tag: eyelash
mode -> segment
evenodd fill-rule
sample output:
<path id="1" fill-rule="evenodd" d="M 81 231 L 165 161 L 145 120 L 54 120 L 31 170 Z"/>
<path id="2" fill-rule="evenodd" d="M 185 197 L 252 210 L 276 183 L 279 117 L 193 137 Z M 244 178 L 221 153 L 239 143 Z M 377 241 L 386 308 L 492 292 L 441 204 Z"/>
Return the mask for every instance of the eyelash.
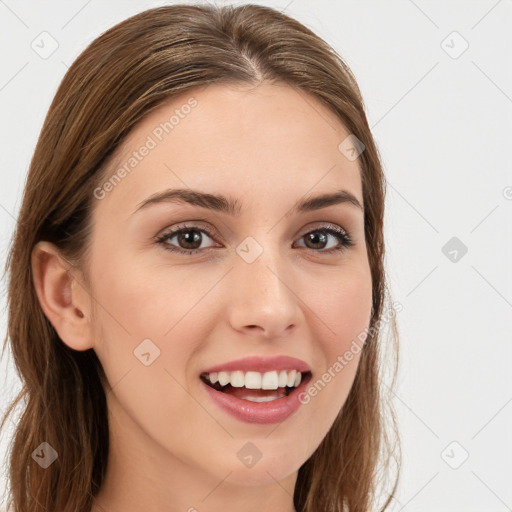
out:
<path id="1" fill-rule="evenodd" d="M 174 253 L 188 255 L 192 255 L 205 250 L 211 249 L 213 248 L 199 249 L 188 249 L 177 248 L 168 244 L 167 240 L 184 232 L 191 231 L 196 231 L 206 233 L 212 240 L 215 236 L 207 229 L 192 225 L 185 225 L 156 237 L 156 243 L 162 245 L 164 249 Z M 339 247 L 335 247 L 328 250 L 322 250 L 308 249 L 312 251 L 327 254 L 331 254 L 341 252 L 354 245 L 354 243 L 348 232 L 340 228 L 333 226 L 329 227 L 323 226 L 305 233 L 300 239 L 311 233 L 319 233 L 330 234 L 337 238 L 340 243 Z"/>

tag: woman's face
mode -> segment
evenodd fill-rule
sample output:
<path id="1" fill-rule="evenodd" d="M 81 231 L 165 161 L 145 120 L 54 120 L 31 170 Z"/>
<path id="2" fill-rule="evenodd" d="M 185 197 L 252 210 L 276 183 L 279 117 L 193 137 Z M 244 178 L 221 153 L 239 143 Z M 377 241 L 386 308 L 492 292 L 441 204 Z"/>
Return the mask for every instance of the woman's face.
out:
<path id="1" fill-rule="evenodd" d="M 110 163 L 106 179 L 95 192 L 94 223 L 89 271 L 94 322 L 90 341 L 103 366 L 112 389 L 107 395 L 112 436 L 112 464 L 159 478 L 168 468 L 180 468 L 217 483 L 223 479 L 249 486 L 283 482 L 292 490 L 297 470 L 314 452 L 334 422 L 351 388 L 361 353 L 354 346 L 369 323 L 372 299 L 371 277 L 364 234 L 363 199 L 358 159 L 345 156 L 348 133 L 336 116 L 314 98 L 289 86 L 264 84 L 257 87 L 212 85 L 185 94 L 151 112 L 131 133 Z M 295 384 L 293 370 L 303 371 L 301 387 L 289 395 L 282 382 Z M 229 378 L 233 384 L 217 391 L 205 382 L 207 372 L 212 380 Z M 342 192 L 340 201 L 310 202 L 314 197 Z M 295 208 L 306 201 L 307 208 Z"/>

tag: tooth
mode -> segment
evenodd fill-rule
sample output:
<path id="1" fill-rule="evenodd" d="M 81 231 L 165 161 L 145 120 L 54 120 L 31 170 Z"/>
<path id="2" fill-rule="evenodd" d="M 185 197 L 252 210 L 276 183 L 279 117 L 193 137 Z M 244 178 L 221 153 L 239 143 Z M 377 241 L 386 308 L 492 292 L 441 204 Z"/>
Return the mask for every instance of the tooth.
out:
<path id="1" fill-rule="evenodd" d="M 229 383 L 230 381 L 230 377 L 228 373 L 223 371 L 222 371 L 218 373 L 218 381 L 221 386 L 223 386 Z"/>
<path id="2" fill-rule="evenodd" d="M 254 389 L 275 390 L 279 388 L 290 387 L 297 387 L 301 384 L 302 377 L 301 373 L 296 370 L 283 371 L 274 371 L 276 370 L 263 373 L 251 371 L 245 373 L 241 371 L 237 371 L 229 372 L 225 371 L 217 372 L 212 372 L 207 375 L 210 382 L 214 384 L 218 382 L 220 386 L 224 386 L 230 384 L 234 387 L 238 388 L 245 387 L 248 389 Z"/>
<path id="3" fill-rule="evenodd" d="M 244 386 L 244 373 L 241 371 L 235 371 L 231 373 L 231 377 L 230 380 L 231 386 L 239 388 Z"/>
<path id="4" fill-rule="evenodd" d="M 297 373 L 296 370 L 291 370 L 288 374 L 287 386 L 289 387 L 293 387 L 295 382 L 296 374 Z"/>
<path id="5" fill-rule="evenodd" d="M 262 389 L 267 390 L 274 390 L 278 388 L 278 378 L 277 371 L 272 371 L 264 373 L 262 380 Z"/>
<path id="6" fill-rule="evenodd" d="M 261 374 L 258 372 L 247 372 L 245 375 L 245 387 L 248 389 L 261 389 Z"/>
<path id="7" fill-rule="evenodd" d="M 276 400 L 280 398 L 282 398 L 287 395 L 282 395 L 284 396 L 276 397 L 248 397 L 244 399 L 253 402 L 267 402 Z"/>

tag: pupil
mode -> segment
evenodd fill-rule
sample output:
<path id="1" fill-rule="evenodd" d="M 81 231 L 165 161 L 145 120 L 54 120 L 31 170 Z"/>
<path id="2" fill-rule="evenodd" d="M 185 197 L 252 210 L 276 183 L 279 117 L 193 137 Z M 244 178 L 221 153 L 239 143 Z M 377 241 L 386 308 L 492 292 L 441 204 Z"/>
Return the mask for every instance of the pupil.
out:
<path id="1" fill-rule="evenodd" d="M 200 241 L 201 237 L 199 233 L 198 232 L 193 230 L 188 230 L 190 231 L 183 232 L 180 236 L 180 242 L 184 241 L 185 244 L 192 244 L 199 242 L 199 245 L 196 247 L 187 247 L 185 248 L 193 249 L 198 248 L 200 245 Z M 194 233 L 194 235 L 190 236 L 189 237 L 189 233 Z"/>
<path id="2" fill-rule="evenodd" d="M 324 245 L 326 242 L 326 236 L 324 233 L 320 233 L 318 234 L 310 234 L 309 236 L 309 240 L 313 242 L 313 244 L 323 243 Z M 321 240 L 321 242 L 319 242 L 315 239 L 317 239 L 320 238 Z"/>

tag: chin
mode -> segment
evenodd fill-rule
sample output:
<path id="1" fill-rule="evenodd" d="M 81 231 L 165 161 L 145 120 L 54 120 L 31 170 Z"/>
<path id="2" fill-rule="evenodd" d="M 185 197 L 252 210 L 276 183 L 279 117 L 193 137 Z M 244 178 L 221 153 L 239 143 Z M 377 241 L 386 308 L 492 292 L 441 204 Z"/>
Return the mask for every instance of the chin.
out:
<path id="1" fill-rule="evenodd" d="M 308 457 L 300 458 L 297 450 L 291 450 L 286 443 L 275 444 L 276 449 L 272 453 L 270 445 L 266 448 L 262 447 L 264 442 L 255 441 L 261 448 L 257 453 L 254 445 L 248 440 L 246 443 L 241 442 L 242 448 L 238 450 L 234 457 L 228 456 L 224 453 L 218 457 L 215 471 L 216 477 L 223 479 L 229 474 L 227 479 L 230 483 L 242 486 L 262 486 L 275 485 L 276 481 L 280 481 L 297 472 Z"/>
<path id="2" fill-rule="evenodd" d="M 237 467 L 231 468 L 232 472 L 227 479 L 230 483 L 241 486 L 252 487 L 272 486 L 288 477 L 299 470 L 300 465 L 293 465 L 276 467 L 274 464 L 264 463 L 261 460 L 257 465 L 251 468 L 243 468 Z M 221 476 L 225 478 L 225 474 Z"/>

